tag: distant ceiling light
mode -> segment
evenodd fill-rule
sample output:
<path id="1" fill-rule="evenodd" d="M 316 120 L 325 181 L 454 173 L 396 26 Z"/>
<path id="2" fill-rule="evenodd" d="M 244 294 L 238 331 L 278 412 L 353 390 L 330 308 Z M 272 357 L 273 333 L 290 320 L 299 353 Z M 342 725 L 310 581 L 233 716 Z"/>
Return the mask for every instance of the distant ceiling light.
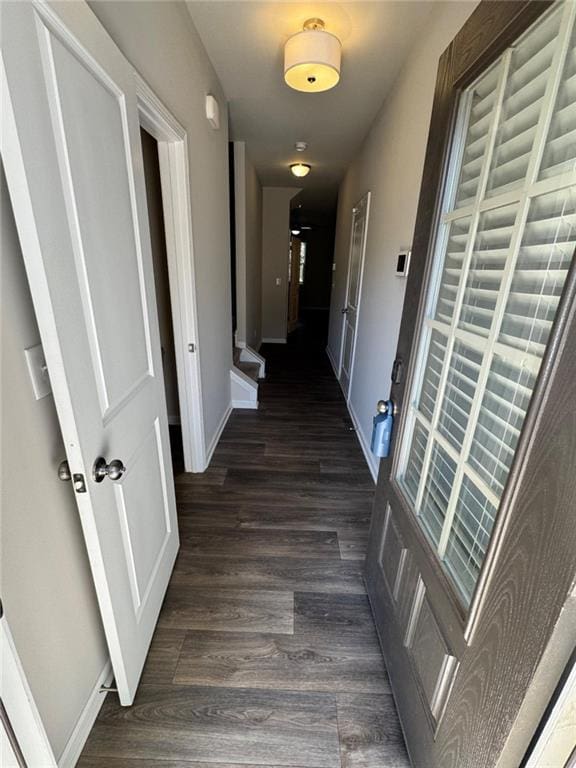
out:
<path id="1" fill-rule="evenodd" d="M 300 234 L 300 229 L 292 229 L 291 232 L 292 235 L 296 236 Z"/>
<path id="2" fill-rule="evenodd" d="M 300 178 L 307 176 L 311 169 L 311 166 L 308 164 L 300 163 L 290 164 L 290 169 L 293 175 Z"/>
<path id="3" fill-rule="evenodd" d="M 301 152 L 305 151 L 308 147 L 308 143 L 304 141 L 298 141 L 295 143 L 295 147 L 296 151 Z"/>
<path id="4" fill-rule="evenodd" d="M 341 44 L 339 39 L 330 33 L 326 32 L 324 23 L 321 19 L 313 18 L 306 21 L 303 26 L 303 31 L 294 35 L 287 40 L 284 51 L 284 75 L 286 83 L 295 90 L 307 92 L 319 92 L 331 89 L 339 82 L 340 76 L 341 54 Z"/>

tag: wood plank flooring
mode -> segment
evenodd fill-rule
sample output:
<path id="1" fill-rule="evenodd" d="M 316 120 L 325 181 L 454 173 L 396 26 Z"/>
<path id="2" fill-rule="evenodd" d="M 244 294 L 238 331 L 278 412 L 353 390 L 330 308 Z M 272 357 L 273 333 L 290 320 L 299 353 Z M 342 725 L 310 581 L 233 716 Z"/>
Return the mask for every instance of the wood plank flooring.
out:
<path id="1" fill-rule="evenodd" d="M 267 379 L 260 383 L 260 410 L 233 412 L 207 472 L 201 475 L 179 474 L 176 478 L 181 548 L 134 705 L 123 709 L 113 694 L 108 695 L 80 760 L 79 768 L 408 768 L 409 763 L 365 591 L 362 575 L 374 486 L 351 425 L 342 396 L 322 350 L 297 341 L 284 347 L 262 348 L 267 361 Z"/>

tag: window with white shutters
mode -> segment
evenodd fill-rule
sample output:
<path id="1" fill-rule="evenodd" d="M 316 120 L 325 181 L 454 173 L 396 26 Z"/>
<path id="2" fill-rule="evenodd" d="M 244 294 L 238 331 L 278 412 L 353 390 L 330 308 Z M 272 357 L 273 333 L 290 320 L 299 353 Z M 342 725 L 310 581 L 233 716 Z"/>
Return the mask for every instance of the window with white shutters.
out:
<path id="1" fill-rule="evenodd" d="M 462 95 L 435 249 L 435 253 L 407 420 L 400 453 L 398 480 L 425 533 L 465 605 L 469 605 L 487 551 L 494 523 L 576 245 L 576 2 L 558 2 Z"/>

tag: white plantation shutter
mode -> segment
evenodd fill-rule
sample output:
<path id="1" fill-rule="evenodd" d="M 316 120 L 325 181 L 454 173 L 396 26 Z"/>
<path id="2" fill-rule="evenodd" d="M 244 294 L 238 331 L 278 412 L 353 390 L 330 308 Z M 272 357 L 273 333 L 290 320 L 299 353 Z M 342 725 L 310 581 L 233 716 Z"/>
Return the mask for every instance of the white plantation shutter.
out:
<path id="1" fill-rule="evenodd" d="M 440 226 L 425 320 L 420 334 L 418 360 L 411 398 L 410 412 L 399 455 L 398 479 L 418 520 L 466 606 L 474 592 L 559 303 L 576 244 L 576 3 L 557 3 L 480 78 L 463 93 Z"/>

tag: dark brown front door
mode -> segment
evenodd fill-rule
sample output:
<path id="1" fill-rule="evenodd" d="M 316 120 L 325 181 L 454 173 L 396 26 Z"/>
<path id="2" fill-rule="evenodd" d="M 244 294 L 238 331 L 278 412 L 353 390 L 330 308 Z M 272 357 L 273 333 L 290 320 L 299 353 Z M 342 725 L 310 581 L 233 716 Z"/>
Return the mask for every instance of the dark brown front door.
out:
<path id="1" fill-rule="evenodd" d="M 576 575 L 576 276 L 574 266 L 576 235 L 576 4 L 482 2 L 441 58 L 398 352 L 408 376 L 391 389 L 398 413 L 392 456 L 381 462 L 367 565 L 368 588 L 411 756 L 418 768 L 518 768 L 555 682 L 556 665 L 543 662 L 554 643 L 566 653 L 570 643 L 560 620 Z"/>

